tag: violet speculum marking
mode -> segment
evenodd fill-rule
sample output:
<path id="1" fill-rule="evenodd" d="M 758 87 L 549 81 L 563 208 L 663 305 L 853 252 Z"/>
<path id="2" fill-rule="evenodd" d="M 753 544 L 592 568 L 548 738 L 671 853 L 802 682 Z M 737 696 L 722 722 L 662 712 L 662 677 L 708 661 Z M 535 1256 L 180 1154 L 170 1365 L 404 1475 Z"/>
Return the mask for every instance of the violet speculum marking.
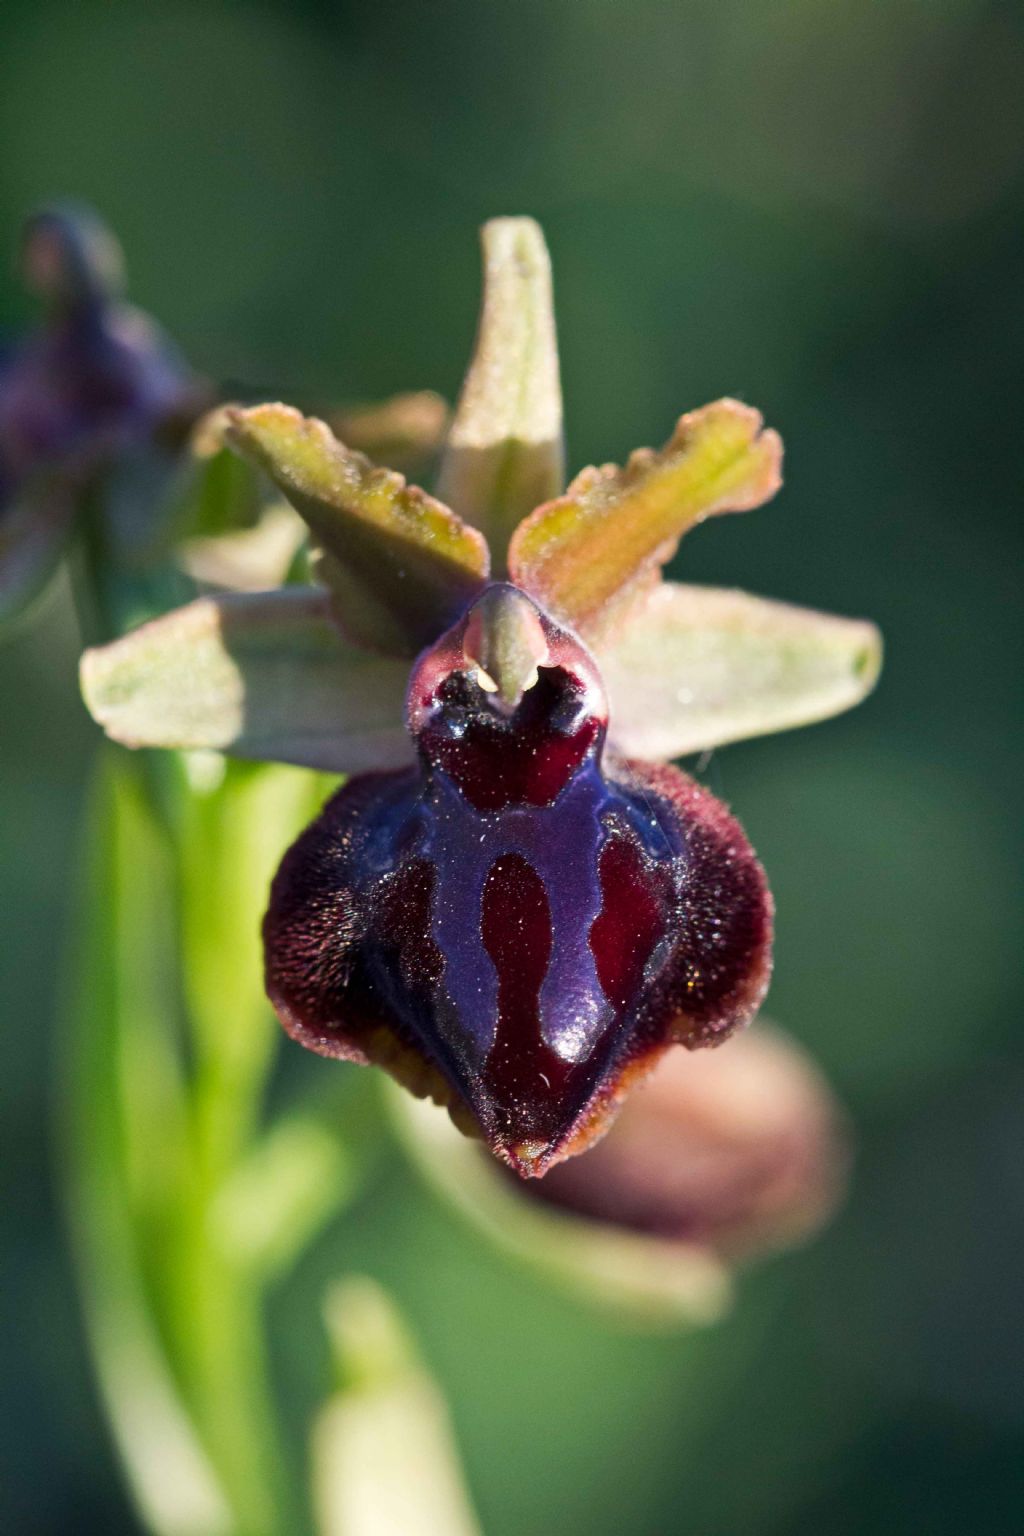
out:
<path id="1" fill-rule="evenodd" d="M 607 703 L 597 666 L 582 644 L 513 586 L 494 584 L 412 669 L 406 717 L 418 751 L 414 769 L 349 782 L 288 857 L 274 888 L 266 929 L 270 994 L 293 1034 L 327 1053 L 358 1054 L 360 1039 L 377 1052 L 382 1030 L 403 1051 L 425 1060 L 467 1107 L 493 1149 L 523 1173 L 540 1172 L 590 1130 L 596 1107 L 616 1091 L 627 1068 L 650 1063 L 678 1033 L 688 996 L 692 1001 L 690 1026 L 716 1025 L 716 988 L 699 998 L 694 983 L 709 956 L 693 904 L 700 861 L 692 854 L 676 771 L 618 763 L 606 753 Z M 730 968 L 759 971 L 752 1007 L 767 975 L 769 925 L 761 873 L 743 839 L 746 898 L 733 905 L 734 927 Z M 301 953 L 320 953 L 324 943 L 336 948 L 335 985 L 312 987 Z M 333 910 L 333 926 L 309 943 L 310 910 Z M 515 634 L 516 654 L 510 658 L 486 641 L 496 631 Z"/>

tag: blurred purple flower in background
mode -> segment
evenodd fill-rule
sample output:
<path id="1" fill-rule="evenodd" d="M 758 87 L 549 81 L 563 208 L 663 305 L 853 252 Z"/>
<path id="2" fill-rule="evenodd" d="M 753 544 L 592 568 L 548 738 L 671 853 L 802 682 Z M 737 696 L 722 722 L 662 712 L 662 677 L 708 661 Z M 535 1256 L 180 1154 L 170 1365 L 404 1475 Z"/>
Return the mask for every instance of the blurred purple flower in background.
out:
<path id="1" fill-rule="evenodd" d="M 9 349 L 0 361 L 0 620 L 19 613 L 45 583 L 57 564 L 76 516 L 101 488 L 104 517 L 100 537 L 124 552 L 143 548 L 154 536 L 148 515 L 158 504 L 161 489 L 193 421 L 208 402 L 208 393 L 152 319 L 123 300 L 124 272 L 120 246 L 111 232 L 89 208 L 72 204 L 58 204 L 38 210 L 26 221 L 20 247 L 20 268 L 26 287 L 41 301 L 43 321 Z"/>

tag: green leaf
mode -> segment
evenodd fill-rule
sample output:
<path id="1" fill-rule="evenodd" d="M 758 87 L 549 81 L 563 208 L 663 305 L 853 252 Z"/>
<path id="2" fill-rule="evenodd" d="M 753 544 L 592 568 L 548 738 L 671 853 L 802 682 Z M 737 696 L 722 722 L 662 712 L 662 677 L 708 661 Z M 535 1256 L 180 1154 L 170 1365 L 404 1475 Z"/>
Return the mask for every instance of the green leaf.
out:
<path id="1" fill-rule="evenodd" d="M 871 622 L 840 618 L 730 590 L 666 583 L 658 585 L 613 638 L 595 650 L 610 699 L 610 739 L 622 754 L 661 760 L 811 723 L 839 713 L 859 703 L 874 687 L 881 665 L 881 635 Z"/>
<path id="2" fill-rule="evenodd" d="M 240 1531 L 294 1530 L 290 1479 L 285 1475 L 267 1357 L 260 1279 L 248 1253 L 235 1250 L 220 1224 L 222 1195 L 248 1161 L 263 1115 L 263 1093 L 282 1037 L 262 989 L 260 923 L 269 884 L 282 852 L 315 812 L 323 792 L 313 774 L 227 762 L 210 754 L 160 758 L 143 765 L 120 754 L 121 765 L 162 783 L 161 805 L 177 857 L 174 904 L 165 909 L 164 921 L 177 934 L 187 1036 L 181 1045 L 189 1066 L 189 1131 L 195 1175 L 180 1189 L 181 1217 L 173 1235 L 177 1240 L 163 1285 L 170 1292 L 176 1358 L 206 1444 L 229 1493 Z"/>
<path id="3" fill-rule="evenodd" d="M 563 415 L 550 263 L 542 231 L 531 218 L 501 218 L 483 226 L 484 291 L 476 345 L 444 453 L 438 487 L 439 495 L 460 515 L 482 529 L 490 541 L 496 565 L 502 566 L 508 541 L 518 521 L 539 504 L 558 494 L 564 485 Z"/>
<path id="4" fill-rule="evenodd" d="M 479 1528 L 470 1507 L 443 1398 L 419 1359 L 398 1315 L 383 1290 L 371 1280 L 352 1277 L 331 1287 L 324 1310 L 335 1353 L 340 1386 L 321 1411 L 313 1432 L 314 1497 L 318 1536 L 478 1536 Z"/>
<path id="5" fill-rule="evenodd" d="M 411 762 L 413 747 L 402 723 L 407 669 L 401 662 L 365 652 L 345 643 L 331 620 L 327 597 L 317 589 L 295 587 L 269 593 L 205 597 L 146 625 L 112 644 L 86 651 L 81 664 L 82 692 L 89 710 L 112 738 L 130 746 L 216 749 L 237 757 L 290 763 L 335 772 L 355 772 Z"/>
<path id="6" fill-rule="evenodd" d="M 323 553 L 320 574 L 332 594 L 337 617 L 352 641 L 394 654 L 413 656 L 447 628 L 485 583 L 489 569 L 488 549 L 482 536 L 418 487 L 408 486 L 401 475 L 373 466 L 367 458 L 342 446 L 324 424 L 281 404 L 231 411 L 230 440 L 270 475 L 308 524 Z"/>
<path id="7" fill-rule="evenodd" d="M 172 788 L 170 807 L 178 865 L 180 965 L 186 1001 L 194 1082 L 193 1130 L 212 1184 L 218 1186 L 233 1160 L 247 1155 L 247 1142 L 258 1133 L 261 1089 L 282 1037 L 264 990 L 260 927 L 268 890 L 283 852 L 319 812 L 325 796 L 325 785 L 314 775 L 268 765 L 256 768 L 207 753 L 191 753 L 187 757 L 158 760 Z"/>
<path id="8" fill-rule="evenodd" d="M 474 1141 L 458 1133 L 445 1112 L 387 1082 L 381 1087 L 401 1140 L 426 1182 L 486 1240 L 577 1298 L 639 1326 L 672 1327 L 702 1326 L 718 1320 L 731 1302 L 731 1284 L 727 1267 L 710 1251 L 702 1246 L 671 1242 L 564 1213 L 524 1193 Z"/>
<path id="9" fill-rule="evenodd" d="M 22 486 L 13 502 L 0 508 L 0 629 L 17 619 L 50 580 L 59 563 L 70 532 L 76 509 L 76 497 L 70 479 L 55 472 L 38 475 Z"/>
<path id="10" fill-rule="evenodd" d="M 724 399 L 681 417 L 671 439 L 662 450 L 635 450 L 623 469 L 613 464 L 582 470 L 563 497 L 537 508 L 516 530 L 509 550 L 510 577 L 558 617 L 591 639 L 601 634 L 623 610 L 624 600 L 634 597 L 657 578 L 659 568 L 671 558 L 682 535 L 710 515 L 756 507 L 773 495 L 780 485 L 781 442 L 775 432 L 764 429 L 760 413 L 733 400 Z"/>

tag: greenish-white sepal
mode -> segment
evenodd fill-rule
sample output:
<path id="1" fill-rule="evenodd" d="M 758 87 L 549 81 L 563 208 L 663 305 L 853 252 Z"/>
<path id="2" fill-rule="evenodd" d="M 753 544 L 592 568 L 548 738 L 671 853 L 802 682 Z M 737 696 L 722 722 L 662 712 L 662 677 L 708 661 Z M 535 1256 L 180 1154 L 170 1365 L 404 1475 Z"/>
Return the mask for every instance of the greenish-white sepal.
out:
<path id="1" fill-rule="evenodd" d="M 306 525 L 295 511 L 283 500 L 267 506 L 253 526 L 218 535 L 197 537 L 184 541 L 179 553 L 180 565 L 200 586 L 230 591 L 263 591 L 284 584 L 307 537 Z"/>
<path id="2" fill-rule="evenodd" d="M 819 721 L 855 706 L 873 689 L 879 675 L 882 652 L 881 634 L 871 622 L 842 618 L 725 589 L 666 583 L 658 585 L 596 652 L 610 699 L 610 740 L 622 755 L 662 760 Z"/>
<path id="3" fill-rule="evenodd" d="M 311 1116 L 294 1115 L 277 1123 L 233 1169 L 213 1208 L 213 1230 L 222 1247 L 260 1278 L 274 1277 L 286 1271 L 311 1240 L 354 1192 L 355 1170 L 340 1139 Z"/>
<path id="4" fill-rule="evenodd" d="M 347 645 L 331 618 L 327 596 L 318 589 L 294 587 L 266 593 L 207 596 L 145 625 L 112 644 L 86 651 L 81 664 L 82 692 L 89 710 L 111 738 L 131 747 L 210 748 L 243 758 L 288 763 L 343 774 L 410 763 L 414 749 L 402 723 L 407 672 L 404 663 Z"/>
<path id="5" fill-rule="evenodd" d="M 420 474 L 433 462 L 444 440 L 449 422 L 449 408 L 443 397 L 432 391 L 424 390 L 398 394 L 384 400 L 351 405 L 332 411 L 327 419 L 334 434 L 351 449 L 363 453 L 373 460 L 403 474 Z"/>

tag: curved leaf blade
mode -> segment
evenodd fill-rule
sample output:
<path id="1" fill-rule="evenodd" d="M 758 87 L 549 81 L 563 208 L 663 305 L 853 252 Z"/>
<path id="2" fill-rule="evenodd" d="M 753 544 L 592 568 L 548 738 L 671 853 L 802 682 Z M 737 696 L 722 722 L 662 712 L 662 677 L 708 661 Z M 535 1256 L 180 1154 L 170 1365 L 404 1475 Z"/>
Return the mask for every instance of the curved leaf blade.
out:
<path id="1" fill-rule="evenodd" d="M 107 645 L 85 652 L 81 666 L 82 693 L 88 708 L 110 737 L 126 745 L 187 749 L 210 748 L 243 758 L 289 763 L 332 772 L 356 772 L 404 764 L 412 759 L 412 746 L 403 724 L 406 667 L 400 662 L 348 646 L 332 621 L 327 596 L 316 589 L 295 587 L 262 594 L 229 594 L 201 598 Z"/>
<path id="2" fill-rule="evenodd" d="M 167 922 L 171 868 L 154 819 L 132 779 L 112 756 L 104 757 L 93 789 L 75 938 L 66 1081 L 62 1098 L 67 1110 L 66 1155 L 62 1161 L 81 1289 L 85 1329 L 103 1405 L 144 1527 L 155 1536 L 228 1536 L 235 1528 L 228 1490 L 209 1457 L 182 1393 L 180 1375 L 151 1285 L 152 1233 L 161 1224 L 174 1225 L 167 1199 L 180 1192 L 181 1168 L 190 1166 L 183 1138 L 185 1105 L 173 1050 L 176 998 L 167 981 L 177 965 L 173 924 Z"/>
<path id="3" fill-rule="evenodd" d="M 563 497 L 537 508 L 515 531 L 509 553 L 510 576 L 559 618 L 590 638 L 601 633 L 614 609 L 657 576 L 658 569 L 671 558 L 683 533 L 713 514 L 752 509 L 771 497 L 781 485 L 782 442 L 774 431 L 764 429 L 760 413 L 734 400 L 724 399 L 681 417 L 671 438 L 661 450 L 637 449 L 623 468 L 612 464 L 582 470 Z"/>
<path id="4" fill-rule="evenodd" d="M 367 458 L 342 446 L 324 423 L 278 403 L 230 411 L 228 436 L 233 445 L 263 468 L 307 523 L 324 556 L 319 572 L 333 595 L 339 621 L 352 640 L 393 654 L 413 656 L 449 626 L 486 582 L 490 558 L 484 536 L 462 522 L 450 509 L 392 471 L 375 467 Z"/>
<path id="5" fill-rule="evenodd" d="M 624 755 L 661 760 L 819 721 L 855 706 L 872 690 L 880 672 L 882 648 L 880 632 L 871 622 L 841 618 L 727 589 L 661 583 L 597 655 L 610 700 L 610 737 Z"/>

